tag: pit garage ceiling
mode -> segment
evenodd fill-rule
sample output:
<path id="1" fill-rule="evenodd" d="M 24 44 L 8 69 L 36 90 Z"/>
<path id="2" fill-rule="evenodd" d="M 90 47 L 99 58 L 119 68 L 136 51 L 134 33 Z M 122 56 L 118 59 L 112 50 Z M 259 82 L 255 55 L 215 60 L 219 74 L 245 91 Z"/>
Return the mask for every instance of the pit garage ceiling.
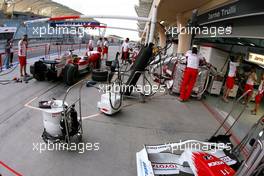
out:
<path id="1" fill-rule="evenodd" d="M 80 15 L 81 13 L 74 10 L 68 7 L 52 1 L 53 0 L 9 0 L 7 1 L 11 4 L 8 5 L 7 11 L 12 11 L 12 10 L 20 12 L 31 12 L 38 15 L 47 16 L 55 16 L 76 15 Z M 0 0 L 0 1 L 4 1 L 5 0 Z"/>

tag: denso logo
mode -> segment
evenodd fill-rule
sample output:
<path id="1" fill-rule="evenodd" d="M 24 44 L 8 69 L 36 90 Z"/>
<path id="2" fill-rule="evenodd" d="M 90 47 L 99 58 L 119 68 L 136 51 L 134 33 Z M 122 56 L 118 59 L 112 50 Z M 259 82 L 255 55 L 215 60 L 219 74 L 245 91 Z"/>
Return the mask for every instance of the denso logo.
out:
<path id="1" fill-rule="evenodd" d="M 152 167 L 155 169 L 176 169 L 179 167 L 175 164 L 152 164 Z"/>
<path id="2" fill-rule="evenodd" d="M 214 162 L 208 163 L 208 166 L 211 167 L 224 164 L 224 162 L 222 161 L 218 161 Z"/>

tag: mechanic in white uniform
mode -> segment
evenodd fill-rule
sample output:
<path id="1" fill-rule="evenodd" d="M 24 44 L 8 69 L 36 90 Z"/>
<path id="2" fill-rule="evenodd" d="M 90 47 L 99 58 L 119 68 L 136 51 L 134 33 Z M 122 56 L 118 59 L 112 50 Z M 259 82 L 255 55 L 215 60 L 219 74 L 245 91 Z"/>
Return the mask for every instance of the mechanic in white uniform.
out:
<path id="1" fill-rule="evenodd" d="M 246 83 L 244 89 L 244 93 L 250 90 L 250 91 L 244 98 L 243 104 L 244 104 L 249 101 L 252 95 L 254 89 L 254 85 L 257 81 L 256 68 L 254 67 L 252 67 Z"/>
<path id="2" fill-rule="evenodd" d="M 103 49 L 102 55 L 103 53 L 103 59 L 108 60 L 108 51 L 109 43 L 107 38 L 104 38 Z"/>
<path id="3" fill-rule="evenodd" d="M 228 102 L 228 97 L 230 92 L 233 88 L 235 84 L 235 79 L 237 71 L 237 68 L 239 65 L 238 61 L 237 63 L 234 56 L 230 56 L 229 69 L 228 76 L 226 80 L 225 89 L 223 96 L 223 100 L 224 102 Z"/>
<path id="4" fill-rule="evenodd" d="M 255 97 L 255 108 L 250 112 L 254 115 L 257 115 L 259 108 L 261 102 L 264 94 L 264 73 L 262 73 L 261 80 L 260 84 L 258 88 L 258 92 L 256 96 Z"/>
<path id="5" fill-rule="evenodd" d="M 101 36 L 97 42 L 97 51 L 101 53 L 102 53 L 103 45 L 102 39 Z"/>
<path id="6" fill-rule="evenodd" d="M 91 38 L 88 43 L 88 51 L 93 51 L 94 47 L 94 38 L 92 35 Z"/>
<path id="7" fill-rule="evenodd" d="M 193 47 L 192 50 L 187 51 L 186 55 L 185 55 L 187 58 L 187 66 L 184 72 L 184 74 L 182 82 L 180 89 L 180 95 L 179 100 L 182 101 L 186 101 L 190 98 L 194 85 L 195 85 L 198 73 L 198 70 L 199 64 L 201 60 L 205 62 L 205 60 L 200 53 L 199 55 L 196 47 Z"/>
<path id="8" fill-rule="evenodd" d="M 122 65 L 124 61 L 126 63 L 128 61 L 129 57 L 130 44 L 129 43 L 129 38 L 125 38 L 127 39 L 123 42 L 122 47 L 122 56 L 121 54 L 122 63 Z"/>

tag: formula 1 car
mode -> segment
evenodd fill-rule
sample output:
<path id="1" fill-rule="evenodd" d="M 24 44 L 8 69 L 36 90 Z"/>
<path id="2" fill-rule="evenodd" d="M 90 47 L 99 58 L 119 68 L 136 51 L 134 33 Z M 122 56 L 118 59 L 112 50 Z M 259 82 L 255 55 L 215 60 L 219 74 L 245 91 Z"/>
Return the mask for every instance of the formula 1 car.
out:
<path id="1" fill-rule="evenodd" d="M 169 143 L 158 145 L 144 145 L 144 148 L 136 154 L 137 162 L 137 176 L 162 176 L 169 175 L 174 176 L 179 175 L 210 176 L 264 176 L 264 170 L 264 117 L 261 117 L 251 128 L 238 145 L 234 146 L 232 143 L 231 138 L 232 134 L 222 134 L 216 135 L 224 125 L 229 116 L 228 114 L 225 119 L 210 139 L 206 142 L 194 140 L 188 140 L 175 143 Z M 227 131 L 228 133 L 237 121 L 240 116 L 239 115 Z M 241 96 L 242 99 L 245 96 Z"/>
<path id="2" fill-rule="evenodd" d="M 160 145 L 149 145 L 144 147 L 141 151 L 137 153 L 137 166 L 138 176 L 171 175 L 179 175 L 183 173 L 198 176 L 225 176 L 231 176 L 235 174 L 235 170 L 231 167 L 237 163 L 237 161 L 228 156 L 225 152 L 230 146 L 222 144 L 222 145 L 214 143 L 203 142 L 194 140 L 183 141 L 183 142 Z M 197 149 L 192 149 L 195 147 Z"/>
<path id="3" fill-rule="evenodd" d="M 65 53 L 65 54 L 58 58 L 49 59 L 45 59 L 43 58 L 38 61 L 37 60 L 34 64 L 30 66 L 30 72 L 36 80 L 40 81 L 49 80 L 55 80 L 59 78 L 63 78 L 63 81 L 68 85 L 72 85 L 77 82 L 79 75 L 90 72 L 92 69 L 96 69 L 100 68 L 101 62 L 101 54 L 97 51 L 89 51 L 85 52 L 84 56 L 78 56 L 77 54 L 73 54 L 73 50 L 68 50 L 70 51 Z"/>

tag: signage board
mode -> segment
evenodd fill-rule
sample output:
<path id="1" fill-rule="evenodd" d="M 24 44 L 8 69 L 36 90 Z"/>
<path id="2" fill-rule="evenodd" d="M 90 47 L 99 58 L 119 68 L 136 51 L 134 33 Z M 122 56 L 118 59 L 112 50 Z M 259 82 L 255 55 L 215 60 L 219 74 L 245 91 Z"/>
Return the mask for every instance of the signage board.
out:
<path id="1" fill-rule="evenodd" d="M 251 53 L 251 51 L 248 55 L 248 61 L 254 63 L 261 65 L 264 65 L 264 55 L 259 54 L 255 53 Z"/>
<path id="2" fill-rule="evenodd" d="M 235 18 L 244 17 L 248 16 L 259 15 L 264 14 L 264 5 L 263 1 L 259 0 L 249 0 L 251 1 L 245 0 L 238 0 L 240 1 L 235 1 L 235 2 L 218 8 L 210 11 L 206 13 L 202 14 L 198 16 L 198 23 L 201 25 L 203 25 L 216 22 L 230 19 Z"/>

